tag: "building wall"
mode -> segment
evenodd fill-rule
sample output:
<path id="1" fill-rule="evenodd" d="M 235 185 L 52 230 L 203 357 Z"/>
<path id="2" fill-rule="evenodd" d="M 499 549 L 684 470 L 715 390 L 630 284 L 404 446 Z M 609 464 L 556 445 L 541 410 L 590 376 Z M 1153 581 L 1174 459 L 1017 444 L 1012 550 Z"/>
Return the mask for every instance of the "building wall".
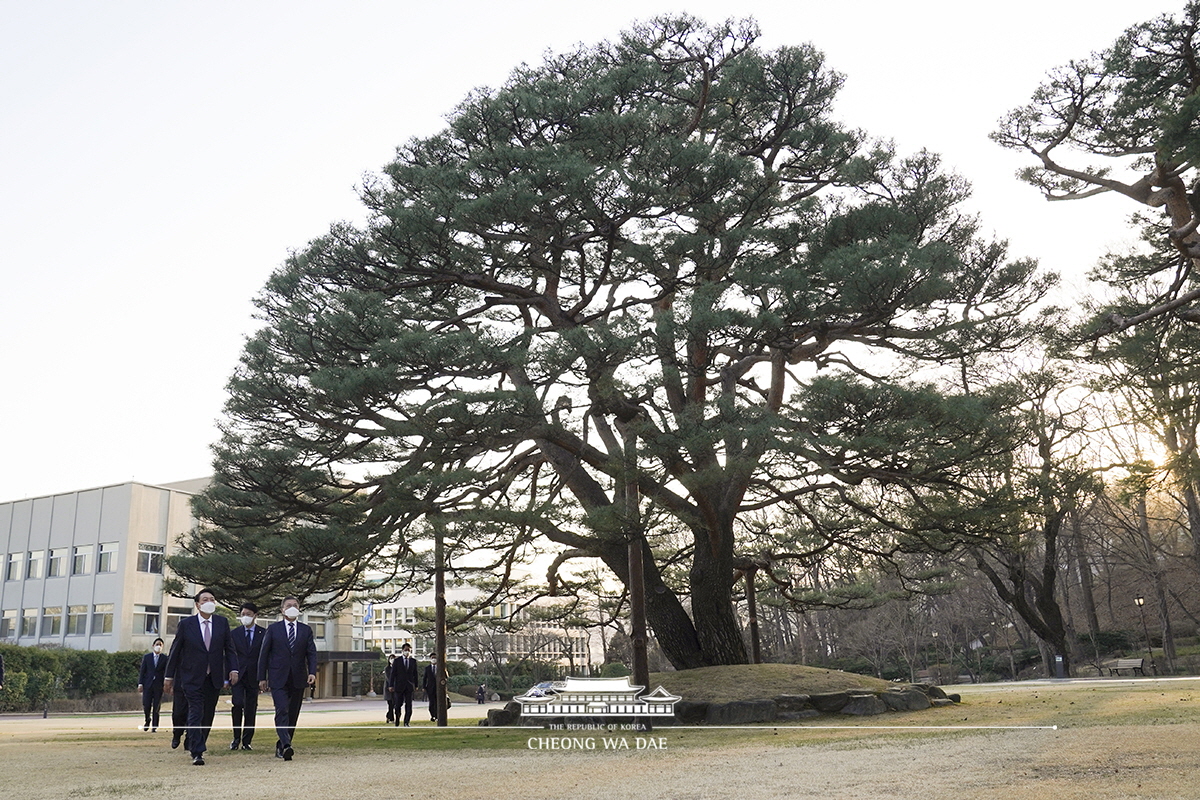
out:
<path id="1" fill-rule="evenodd" d="M 162 549 L 158 556 L 172 555 L 178 538 L 193 526 L 188 492 L 133 482 L 0 504 L 0 634 L 0 639 L 23 645 L 52 644 L 79 649 L 122 650 L 148 650 L 156 635 L 167 636 L 179 614 L 194 613 L 191 602 L 163 596 L 163 574 L 138 570 L 141 545 Z M 163 562 L 147 554 L 142 561 L 143 569 Z"/>

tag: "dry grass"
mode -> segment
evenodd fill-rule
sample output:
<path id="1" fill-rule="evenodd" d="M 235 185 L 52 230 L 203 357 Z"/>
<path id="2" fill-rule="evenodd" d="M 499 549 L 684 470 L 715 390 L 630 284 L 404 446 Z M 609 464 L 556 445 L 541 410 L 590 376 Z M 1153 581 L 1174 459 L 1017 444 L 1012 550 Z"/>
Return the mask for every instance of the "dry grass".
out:
<path id="1" fill-rule="evenodd" d="M 748 729 L 662 728 L 653 733 L 665 746 L 654 749 L 553 751 L 530 746 L 530 739 L 553 733 L 514 730 L 353 727 L 299 732 L 297 761 L 286 763 L 270 758 L 267 730 L 259 736 L 268 748 L 250 753 L 213 752 L 206 767 L 194 768 L 180 752 L 167 749 L 165 737 L 131 733 L 128 718 L 112 729 L 42 736 L 20 730 L 21 721 L 0 717 L 0 761 L 19 782 L 7 785 L 2 796 L 33 800 L 85 797 L 120 797 L 134 800 L 231 798 L 318 797 L 322 800 L 369 797 L 457 800 L 517 796 L 525 800 L 651 798 L 694 800 L 742 795 L 764 800 L 791 798 L 910 800 L 1035 800 L 1161 800 L 1200 797 L 1194 778 L 1200 769 L 1200 735 L 1195 704 L 1200 701 L 1200 681 L 1144 680 L 961 687 L 961 705 L 868 718 L 826 717 L 797 725 L 762 725 Z M 787 674 L 755 667 L 663 674 L 660 682 L 670 691 L 692 698 L 691 680 L 714 691 L 742 685 L 741 697 L 834 690 L 835 672 L 798 687 Z"/>
<path id="2" fill-rule="evenodd" d="M 669 691 L 690 701 L 705 702 L 728 702 L 736 700 L 769 698 L 790 694 L 819 694 L 854 689 L 878 691 L 893 685 L 886 681 L 853 673 L 788 664 L 759 664 L 708 667 L 681 671 L 650 673 L 649 690 L 661 685 Z"/>

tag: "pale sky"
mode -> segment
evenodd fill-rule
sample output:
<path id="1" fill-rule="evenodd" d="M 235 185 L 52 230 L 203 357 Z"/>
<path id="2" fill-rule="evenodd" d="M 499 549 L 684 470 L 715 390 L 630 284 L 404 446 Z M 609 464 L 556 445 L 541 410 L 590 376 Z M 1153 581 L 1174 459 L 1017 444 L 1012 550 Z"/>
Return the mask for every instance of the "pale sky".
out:
<path id="1" fill-rule="evenodd" d="M 251 299 L 286 256 L 340 220 L 360 218 L 355 186 L 389 161 L 396 145 L 440 129 L 444 118 L 473 87 L 498 85 L 517 64 L 539 62 L 544 52 L 612 38 L 636 20 L 682 10 L 711 21 L 751 15 L 760 23 L 765 47 L 812 42 L 846 79 L 837 114 L 846 123 L 895 140 L 902 153 L 928 147 L 976 186 L 971 206 L 1016 255 L 1038 257 L 1044 266 L 1078 282 L 1105 248 L 1125 241 L 1126 203 L 1107 199 L 1049 204 L 1013 176 L 1025 162 L 986 138 L 1005 111 L 1024 103 L 1049 69 L 1107 46 L 1128 25 L 1183 9 L 1184 0 L 1016 0 L 986 5 L 944 0 L 808 0 L 537 2 L 382 2 L 277 0 L 182 2 L 103 0 L 0 0 L 0 502 L 127 481 L 168 482 L 208 475 L 226 383 L 253 322 Z"/>

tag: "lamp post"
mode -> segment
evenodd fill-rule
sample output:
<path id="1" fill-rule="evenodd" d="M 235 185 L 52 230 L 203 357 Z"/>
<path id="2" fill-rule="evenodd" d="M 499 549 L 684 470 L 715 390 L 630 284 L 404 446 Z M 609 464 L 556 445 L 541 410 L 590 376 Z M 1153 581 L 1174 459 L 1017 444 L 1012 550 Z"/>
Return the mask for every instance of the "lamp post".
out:
<path id="1" fill-rule="evenodd" d="M 1135 605 L 1139 608 L 1139 612 L 1146 642 L 1147 652 L 1150 662 L 1151 667 L 1155 675 L 1157 675 L 1157 669 L 1152 652 L 1150 639 L 1144 613 L 1144 608 L 1145 598 L 1140 595 L 1134 598 Z"/>

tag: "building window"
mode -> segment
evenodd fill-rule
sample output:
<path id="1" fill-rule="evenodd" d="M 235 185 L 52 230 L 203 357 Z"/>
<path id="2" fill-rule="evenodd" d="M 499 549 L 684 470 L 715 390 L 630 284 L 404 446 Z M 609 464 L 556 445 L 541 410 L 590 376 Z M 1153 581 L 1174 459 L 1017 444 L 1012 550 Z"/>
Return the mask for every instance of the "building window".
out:
<path id="1" fill-rule="evenodd" d="M 17 613 L 15 609 L 4 610 L 0 618 L 0 640 L 16 638 L 17 632 Z"/>
<path id="2" fill-rule="evenodd" d="M 313 631 L 314 638 L 319 639 L 324 639 L 326 635 L 326 618 L 322 617 L 309 617 L 309 624 Z"/>
<path id="3" fill-rule="evenodd" d="M 90 562 L 93 552 L 93 545 L 83 545 L 74 547 L 73 551 L 71 571 L 71 575 L 82 575 L 87 574 L 90 570 Z"/>
<path id="4" fill-rule="evenodd" d="M 23 558 L 23 554 L 19 553 L 11 553 L 7 555 L 5 574 L 5 581 L 15 581 L 22 579 L 22 572 L 21 570 Z"/>
<path id="5" fill-rule="evenodd" d="M 44 551 L 32 551 L 27 554 L 26 571 L 26 579 L 40 579 L 42 576 L 42 568 Z"/>
<path id="6" fill-rule="evenodd" d="M 110 573 L 116 571 L 116 561 L 117 543 L 100 543 L 97 563 L 97 573 Z"/>
<path id="7" fill-rule="evenodd" d="M 144 605 L 136 605 L 134 613 L 134 634 L 151 634 L 158 635 L 160 622 L 160 608 L 156 606 Z"/>
<path id="8" fill-rule="evenodd" d="M 167 607 L 166 629 L 162 633 L 166 635 L 173 635 L 176 633 L 179 623 L 185 618 L 191 614 L 191 609 L 187 607 Z"/>
<path id="9" fill-rule="evenodd" d="M 37 620 L 37 610 L 33 608 L 28 608 L 23 610 L 21 622 L 21 629 L 19 635 L 22 637 L 35 637 L 37 634 L 36 630 Z"/>
<path id="10" fill-rule="evenodd" d="M 154 574 L 163 574 L 164 546 L 140 542 L 138 549 L 137 571 Z"/>
<path id="11" fill-rule="evenodd" d="M 50 549 L 47 563 L 46 578 L 65 576 L 65 566 L 67 551 L 64 547 L 56 549 Z"/>
<path id="12" fill-rule="evenodd" d="M 84 605 L 68 606 L 67 621 L 67 627 L 66 634 L 69 636 L 81 636 L 86 635 L 87 617 L 87 606 Z"/>
<path id="13" fill-rule="evenodd" d="M 93 608 L 92 635 L 111 634 L 113 629 L 113 604 L 109 603 L 107 604 L 95 604 Z"/>
<path id="14" fill-rule="evenodd" d="M 44 607 L 42 617 L 42 628 L 41 635 L 44 637 L 57 637 L 61 635 L 62 629 L 62 607 Z"/>

